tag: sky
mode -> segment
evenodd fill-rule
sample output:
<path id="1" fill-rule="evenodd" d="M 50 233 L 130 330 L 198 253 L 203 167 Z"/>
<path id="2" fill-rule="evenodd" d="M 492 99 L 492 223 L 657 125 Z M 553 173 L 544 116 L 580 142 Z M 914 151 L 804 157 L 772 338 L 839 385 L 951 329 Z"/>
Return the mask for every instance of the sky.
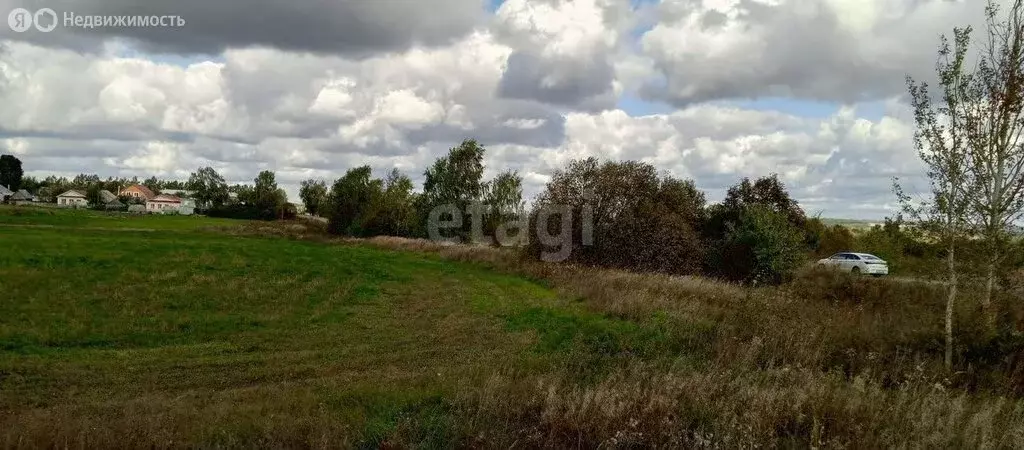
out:
<path id="1" fill-rule="evenodd" d="M 928 187 L 913 141 L 913 115 L 907 104 L 905 77 L 931 81 L 940 37 L 958 26 L 983 24 L 983 2 L 960 0 L 37 0 L 0 0 L 0 16 L 17 9 L 53 8 L 58 16 L 174 15 L 183 18 L 183 26 L 83 28 L 61 23 L 52 31 L 17 31 L 0 22 L 0 152 L 17 155 L 29 176 L 92 174 L 185 179 L 199 167 L 212 166 L 232 182 L 250 182 L 260 170 L 273 170 L 294 202 L 302 179 L 338 179 L 347 169 L 366 164 L 379 176 L 396 167 L 421 184 L 425 167 L 464 139 L 475 138 L 487 147 L 485 177 L 510 169 L 520 172 L 527 200 L 542 191 L 553 172 L 578 158 L 645 161 L 671 176 L 692 179 L 715 202 L 738 180 L 777 173 L 809 215 L 877 220 L 895 213 L 894 176 L 912 193 Z"/>

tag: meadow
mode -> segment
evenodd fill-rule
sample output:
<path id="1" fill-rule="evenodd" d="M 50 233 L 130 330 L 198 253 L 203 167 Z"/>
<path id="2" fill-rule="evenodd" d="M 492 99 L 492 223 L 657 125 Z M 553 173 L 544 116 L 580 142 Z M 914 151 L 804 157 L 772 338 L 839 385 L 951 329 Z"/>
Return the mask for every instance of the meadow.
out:
<path id="1" fill-rule="evenodd" d="M 781 287 L 750 288 L 700 278 L 642 274 L 524 261 L 514 252 L 484 247 L 448 246 L 401 238 L 345 239 L 328 237 L 315 224 L 246 222 L 197 217 L 121 216 L 89 212 L 0 207 L 0 447 L 136 448 L 571 447 L 965 447 L 1009 448 L 1024 446 L 1024 349 L 1017 335 L 985 336 L 977 308 L 969 296 L 961 304 L 956 373 L 942 368 L 942 294 L 935 284 L 865 279 L 809 270 Z"/>

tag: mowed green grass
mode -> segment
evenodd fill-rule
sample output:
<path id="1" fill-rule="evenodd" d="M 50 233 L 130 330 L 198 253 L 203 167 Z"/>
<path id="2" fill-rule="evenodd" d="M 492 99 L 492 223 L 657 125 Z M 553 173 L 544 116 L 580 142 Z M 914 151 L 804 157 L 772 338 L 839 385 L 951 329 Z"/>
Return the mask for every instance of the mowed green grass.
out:
<path id="1" fill-rule="evenodd" d="M 61 209 L 52 207 L 0 205 L 0 226 L 25 225 L 48 227 L 105 228 L 170 231 L 191 231 L 206 227 L 229 226 L 239 223 L 234 220 L 193 216 L 159 215 L 116 213 L 105 213 L 88 210 Z"/>
<path id="2" fill-rule="evenodd" d="M 203 446 L 306 445 L 375 443 L 411 411 L 439 407 L 497 371 L 526 372 L 548 370 L 579 342 L 594 348 L 658 342 L 657 336 L 631 322 L 598 316 L 528 280 L 430 256 L 355 246 L 197 232 L 211 219 L 182 217 L 108 218 L 96 213 L 59 211 L 53 214 L 27 215 L 0 214 L 0 362 L 0 447 L 23 444 L 104 446 L 197 445 Z M 106 220 L 128 230 L 94 229 Z M 175 232 L 141 232 L 133 228 L 165 228 Z M 62 225 L 54 229 L 25 225 Z"/>

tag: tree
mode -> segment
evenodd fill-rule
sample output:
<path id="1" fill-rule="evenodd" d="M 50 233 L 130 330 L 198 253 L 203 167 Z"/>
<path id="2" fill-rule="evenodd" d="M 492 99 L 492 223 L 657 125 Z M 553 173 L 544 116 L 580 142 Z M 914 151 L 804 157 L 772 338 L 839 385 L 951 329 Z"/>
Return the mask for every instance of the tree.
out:
<path id="1" fill-rule="evenodd" d="M 104 203 L 102 197 L 101 192 L 103 188 L 101 184 L 97 183 L 92 183 L 94 184 L 90 184 L 86 192 L 86 197 L 89 205 L 94 208 L 100 208 Z"/>
<path id="2" fill-rule="evenodd" d="M 98 175 L 94 174 L 78 174 L 71 180 L 71 184 L 73 188 L 85 191 L 88 190 L 90 186 L 94 184 L 101 183 L 102 181 Z"/>
<path id="3" fill-rule="evenodd" d="M 295 217 L 294 206 L 290 205 L 288 201 L 288 197 L 286 191 L 281 188 L 275 190 L 273 197 L 274 211 L 275 217 L 280 220 L 286 219 L 286 215 L 288 219 L 294 219 Z"/>
<path id="4" fill-rule="evenodd" d="M 375 187 L 382 187 L 382 192 L 371 196 L 375 201 L 371 208 L 372 217 L 368 217 L 366 235 L 412 236 L 417 233 L 419 226 L 417 221 L 416 196 L 413 192 L 413 184 L 410 178 L 400 173 L 397 169 L 392 169 L 383 180 L 377 183 L 371 183 Z"/>
<path id="5" fill-rule="evenodd" d="M 252 205 L 258 209 L 266 211 L 275 211 L 280 206 L 279 201 L 278 187 L 274 172 L 265 170 L 260 172 L 254 180 L 254 184 L 252 194 Z"/>
<path id="6" fill-rule="evenodd" d="M 450 149 L 448 156 L 437 159 L 433 165 L 425 171 L 423 211 L 420 211 L 421 219 L 425 224 L 431 210 L 439 206 L 451 206 L 465 213 L 470 205 L 481 200 L 484 189 L 482 178 L 484 169 L 483 162 L 484 147 L 475 140 L 467 139 L 458 146 Z M 463 227 L 457 234 L 462 238 L 469 237 L 471 224 L 469 221 L 463 221 Z"/>
<path id="7" fill-rule="evenodd" d="M 40 184 L 39 191 L 37 194 L 43 201 L 50 202 L 54 202 L 56 196 L 71 188 L 70 181 L 65 177 L 58 177 L 51 175 L 45 178 Z"/>
<path id="8" fill-rule="evenodd" d="M 179 180 L 163 180 L 159 182 L 161 189 L 185 190 L 189 188 L 187 188 L 187 181 L 184 182 Z"/>
<path id="9" fill-rule="evenodd" d="M 4 186 L 13 191 L 18 190 L 21 186 L 22 179 L 24 174 L 21 161 L 16 157 L 12 155 L 2 155 L 0 158 L 0 185 Z"/>
<path id="10" fill-rule="evenodd" d="M 161 189 L 162 185 L 159 179 L 153 176 L 144 181 L 142 184 L 153 192 L 159 194 Z"/>
<path id="11" fill-rule="evenodd" d="M 310 179 L 301 182 L 299 194 L 308 214 L 316 216 L 326 212 L 329 207 L 328 202 L 328 192 L 326 182 L 321 179 Z"/>
<path id="12" fill-rule="evenodd" d="M 794 226 L 804 228 L 806 220 L 805 214 L 797 202 L 790 197 L 785 187 L 776 174 L 770 176 L 759 178 L 752 183 L 749 178 L 744 178 L 740 183 L 729 188 L 723 202 L 712 209 L 705 231 L 706 235 L 712 239 L 722 239 L 729 229 L 730 224 L 735 225 L 749 205 L 760 205 L 783 215 Z"/>
<path id="13" fill-rule="evenodd" d="M 720 250 L 729 262 L 729 269 L 722 273 L 731 279 L 755 284 L 776 284 L 786 280 L 801 263 L 804 256 L 804 237 L 800 229 L 794 226 L 786 215 L 765 205 L 755 203 L 745 206 L 735 226 L 730 226 Z"/>
<path id="14" fill-rule="evenodd" d="M 22 177 L 19 189 L 24 189 L 35 194 L 42 186 L 41 182 L 35 177 L 28 176 L 28 177 Z"/>
<path id="15" fill-rule="evenodd" d="M 770 277 L 756 271 L 765 266 L 759 261 L 759 247 L 751 245 L 733 234 L 742 226 L 752 227 L 744 237 L 762 232 L 774 231 L 775 219 L 781 217 L 790 227 L 801 231 L 801 248 L 810 247 L 807 232 L 809 224 L 803 211 L 797 202 L 791 198 L 784 184 L 774 174 L 751 182 L 748 178 L 729 188 L 724 201 L 709 208 L 708 218 L 704 223 L 703 233 L 709 244 L 709 250 L 705 263 L 707 272 L 730 280 L 753 282 L 773 282 L 785 277 L 786 273 Z M 744 220 L 755 220 L 755 224 L 745 224 Z M 767 219 L 767 211 L 775 214 Z"/>
<path id="16" fill-rule="evenodd" d="M 828 256 L 839 252 L 852 251 L 854 246 L 855 239 L 851 230 L 841 225 L 836 225 L 828 226 L 818 217 L 814 217 L 806 220 L 804 227 L 805 239 L 805 243 L 813 255 L 820 257 Z"/>
<path id="17" fill-rule="evenodd" d="M 193 196 L 198 206 L 202 209 L 222 207 L 229 200 L 228 186 L 223 177 L 211 167 L 204 167 L 191 174 L 189 179 L 185 186 L 187 190 L 193 191 Z"/>
<path id="18" fill-rule="evenodd" d="M 705 198 L 692 181 L 660 176 L 652 165 L 633 161 L 600 163 L 595 157 L 571 162 L 567 167 L 554 173 L 544 192 L 538 197 L 530 216 L 529 244 L 525 250 L 530 257 L 546 260 L 558 259 L 581 264 L 681 274 L 693 274 L 699 271 L 705 248 L 698 232 L 703 219 Z M 545 243 L 539 233 L 555 238 Z"/>
<path id="19" fill-rule="evenodd" d="M 230 199 L 230 193 L 236 193 L 238 203 L 244 204 L 250 206 L 254 204 L 255 200 L 253 187 L 245 184 L 237 184 L 229 187 L 229 197 Z"/>
<path id="20" fill-rule="evenodd" d="M 1024 208 L 1024 143 L 1021 139 L 1024 128 L 1024 7 L 1021 0 L 1014 0 L 1005 18 L 999 18 L 999 7 L 990 0 L 986 8 L 987 26 L 976 68 L 973 73 L 963 73 L 962 106 L 955 115 L 966 136 L 971 157 L 969 163 L 971 187 L 970 194 L 972 218 L 985 243 L 986 264 L 985 269 L 985 291 L 982 301 L 991 330 L 995 327 L 996 309 L 992 302 L 998 272 L 1010 241 L 1010 227 L 1021 218 Z"/>
<path id="21" fill-rule="evenodd" d="M 522 179 L 517 172 L 510 170 L 501 173 L 486 185 L 484 203 L 488 207 L 483 228 L 484 233 L 495 238 L 498 227 L 505 223 L 513 221 L 519 218 L 525 207 L 522 197 Z"/>
<path id="22" fill-rule="evenodd" d="M 336 180 L 331 189 L 331 207 L 328 225 L 328 231 L 333 234 L 356 236 L 363 236 L 372 216 L 374 204 L 381 192 L 381 181 L 370 178 L 372 169 L 368 166 L 362 166 L 348 170 L 343 177 Z"/>
<path id="23" fill-rule="evenodd" d="M 967 188 L 971 186 L 969 147 L 970 134 L 966 131 L 978 92 L 972 88 L 972 75 L 965 70 L 964 64 L 970 42 L 971 28 L 955 28 L 952 47 L 946 37 L 942 37 L 936 69 L 942 94 L 940 100 L 933 100 L 926 83 L 916 82 L 908 77 L 907 82 L 913 108 L 916 128 L 914 140 L 920 158 L 927 168 L 932 198 L 918 202 L 913 201 L 895 180 L 894 189 L 904 212 L 913 218 L 921 229 L 934 235 L 946 251 L 945 277 L 947 292 L 945 318 L 945 366 L 952 369 L 954 309 L 958 291 L 958 244 L 968 235 L 968 212 L 971 202 Z"/>

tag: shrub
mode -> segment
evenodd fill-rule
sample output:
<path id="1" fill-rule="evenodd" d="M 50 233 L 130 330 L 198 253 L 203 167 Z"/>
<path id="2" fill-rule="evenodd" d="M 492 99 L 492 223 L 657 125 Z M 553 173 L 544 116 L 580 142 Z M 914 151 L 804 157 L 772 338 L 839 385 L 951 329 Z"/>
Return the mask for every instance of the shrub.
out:
<path id="1" fill-rule="evenodd" d="M 855 244 L 855 238 L 852 232 L 847 228 L 841 225 L 832 225 L 834 226 L 823 228 L 821 236 L 815 255 L 821 257 L 826 257 L 839 252 L 844 252 L 853 251 Z"/>
<path id="2" fill-rule="evenodd" d="M 633 161 L 600 163 L 594 158 L 572 162 L 565 170 L 557 171 L 535 204 L 529 228 L 531 234 L 526 254 L 533 259 L 541 259 L 544 253 L 561 253 L 568 256 L 567 262 L 634 270 L 684 274 L 699 272 L 705 246 L 698 231 L 702 226 L 705 198 L 692 181 L 659 176 L 652 165 Z M 545 246 L 537 234 L 537 222 L 549 208 L 561 209 L 561 213 L 552 215 L 544 225 L 550 236 L 564 236 L 563 247 Z M 570 215 L 569 229 L 562 230 L 562 214 Z M 588 225 L 592 234 L 585 236 Z"/>
<path id="3" fill-rule="evenodd" d="M 416 196 L 412 191 L 412 182 L 408 177 L 393 169 L 384 180 L 371 178 L 371 167 L 363 166 L 349 171 L 332 186 L 327 214 L 329 218 L 328 231 L 333 234 L 362 237 L 382 235 L 399 236 L 411 236 L 418 232 L 416 204 Z"/>
<path id="4" fill-rule="evenodd" d="M 766 177 L 762 177 L 752 182 L 748 178 L 744 178 L 740 183 L 729 188 L 725 198 L 722 203 L 713 206 L 704 227 L 704 233 L 710 240 L 721 240 L 738 222 L 741 216 L 749 207 L 757 205 L 782 215 L 788 223 L 801 229 L 805 228 L 807 220 L 805 214 L 797 202 L 790 197 L 783 183 L 779 180 L 776 174 Z"/>
<path id="5" fill-rule="evenodd" d="M 794 270 L 803 262 L 804 236 L 800 229 L 792 225 L 785 215 L 761 205 L 752 205 L 745 208 L 735 226 L 731 226 L 712 254 L 712 265 L 718 275 L 731 280 L 759 284 L 777 284 L 790 278 Z"/>
<path id="6" fill-rule="evenodd" d="M 297 217 L 298 213 L 297 208 L 294 204 L 287 203 L 280 207 L 280 212 L 279 217 L 284 220 L 293 220 Z"/>
<path id="7" fill-rule="evenodd" d="M 278 212 L 271 209 L 261 209 L 251 205 L 235 204 L 218 206 L 205 210 L 205 214 L 210 217 L 228 218 L 232 219 L 251 220 L 276 220 L 279 216 Z"/>

